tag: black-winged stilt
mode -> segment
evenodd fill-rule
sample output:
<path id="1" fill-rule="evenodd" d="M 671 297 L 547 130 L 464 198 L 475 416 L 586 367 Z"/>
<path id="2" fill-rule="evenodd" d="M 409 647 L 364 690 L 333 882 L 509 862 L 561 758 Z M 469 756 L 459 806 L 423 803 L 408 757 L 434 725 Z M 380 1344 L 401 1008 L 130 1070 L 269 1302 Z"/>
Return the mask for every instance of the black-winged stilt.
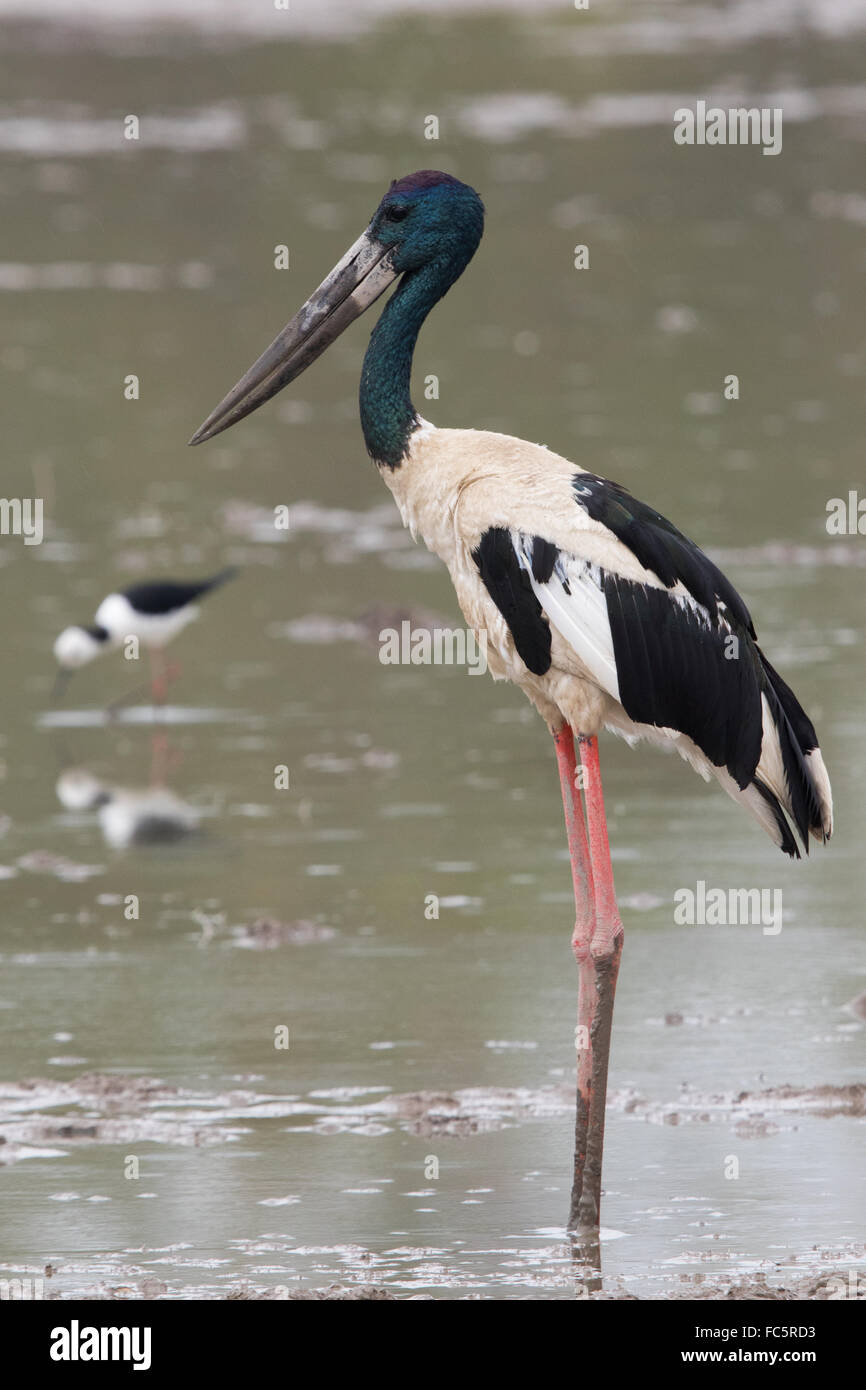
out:
<path id="1" fill-rule="evenodd" d="M 104 652 L 130 644 L 129 655 L 138 658 L 141 646 L 148 651 L 151 661 L 151 689 L 154 700 L 164 701 L 168 679 L 168 674 L 163 655 L 164 649 L 199 613 L 197 601 L 231 578 L 237 571 L 227 567 L 214 576 L 198 581 L 177 581 L 165 580 L 142 582 L 112 593 L 102 600 L 96 612 L 93 626 L 68 626 L 56 639 L 53 649 L 59 668 L 54 695 L 61 694 L 71 674 Z"/>

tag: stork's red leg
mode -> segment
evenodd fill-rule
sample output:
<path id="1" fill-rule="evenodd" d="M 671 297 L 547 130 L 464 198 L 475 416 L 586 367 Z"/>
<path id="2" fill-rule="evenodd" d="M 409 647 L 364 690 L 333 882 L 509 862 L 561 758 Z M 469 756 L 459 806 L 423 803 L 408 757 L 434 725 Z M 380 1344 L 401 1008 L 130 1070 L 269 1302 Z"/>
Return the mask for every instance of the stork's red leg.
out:
<path id="1" fill-rule="evenodd" d="M 576 1225 L 582 1190 L 587 1151 L 589 1118 L 592 1106 L 593 1038 L 597 999 L 596 971 L 591 949 L 596 927 L 595 899 L 592 868 L 580 793 L 576 783 L 577 770 L 572 730 L 567 725 L 554 736 L 571 862 L 576 914 L 572 945 L 579 971 L 578 1013 L 575 1040 L 577 1055 L 577 1082 L 573 1181 L 569 1221 L 569 1230 Z"/>
<path id="2" fill-rule="evenodd" d="M 608 1071 L 614 999 L 623 941 L 623 928 L 616 901 L 602 789 L 597 738 L 580 738 L 581 763 L 584 769 L 584 786 L 595 905 L 595 925 L 590 945 L 590 953 L 595 995 L 591 1033 L 591 1056 L 590 1099 L 583 1180 L 576 1209 L 572 1208 L 570 1227 L 587 1236 L 599 1229 L 602 1164 Z"/>
<path id="3" fill-rule="evenodd" d="M 595 926 L 595 915 L 593 874 L 579 790 L 576 785 L 577 767 L 572 729 L 565 725 L 554 737 L 565 817 L 567 835 L 572 871 L 576 911 L 576 921 L 572 944 L 576 957 L 580 961 L 579 949 L 589 948 Z"/>

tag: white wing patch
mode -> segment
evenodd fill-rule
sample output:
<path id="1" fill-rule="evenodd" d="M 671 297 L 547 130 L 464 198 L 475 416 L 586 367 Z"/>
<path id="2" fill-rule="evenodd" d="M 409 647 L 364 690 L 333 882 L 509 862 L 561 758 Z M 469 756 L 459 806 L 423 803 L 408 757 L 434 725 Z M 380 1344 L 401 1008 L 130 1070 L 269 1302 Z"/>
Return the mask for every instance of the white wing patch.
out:
<path id="1" fill-rule="evenodd" d="M 513 535 L 516 553 L 521 566 L 527 574 L 534 593 L 552 625 L 573 650 L 597 684 L 616 700 L 621 700 L 606 600 L 602 587 L 600 567 L 577 557 L 559 555 L 549 581 L 539 584 L 532 572 L 532 539 L 521 535 Z"/>

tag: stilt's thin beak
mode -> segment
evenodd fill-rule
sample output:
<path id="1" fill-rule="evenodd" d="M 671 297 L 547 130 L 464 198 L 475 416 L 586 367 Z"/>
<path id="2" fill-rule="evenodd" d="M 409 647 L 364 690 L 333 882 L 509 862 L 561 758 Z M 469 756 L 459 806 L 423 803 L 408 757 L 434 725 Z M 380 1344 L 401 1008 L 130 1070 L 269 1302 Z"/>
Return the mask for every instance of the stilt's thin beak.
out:
<path id="1" fill-rule="evenodd" d="M 393 265 L 393 250 L 383 246 L 367 229 L 274 341 L 210 415 L 189 441 L 192 446 L 206 441 L 254 411 L 298 376 L 358 317 L 385 291 L 398 275 Z"/>
<path id="2" fill-rule="evenodd" d="M 71 668 L 60 667 L 57 672 L 56 678 L 52 688 L 50 699 L 50 703 L 54 704 L 59 702 L 62 698 L 65 692 L 73 672 Z"/>

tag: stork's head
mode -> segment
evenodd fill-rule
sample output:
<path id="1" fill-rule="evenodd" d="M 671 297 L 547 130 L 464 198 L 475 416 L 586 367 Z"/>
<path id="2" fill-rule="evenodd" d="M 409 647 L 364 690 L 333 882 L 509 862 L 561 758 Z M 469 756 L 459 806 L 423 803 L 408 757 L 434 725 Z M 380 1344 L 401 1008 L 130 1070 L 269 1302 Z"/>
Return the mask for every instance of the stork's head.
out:
<path id="1" fill-rule="evenodd" d="M 250 414 L 303 372 L 315 359 L 400 276 L 412 276 L 428 267 L 437 269 L 441 293 L 462 272 L 479 244 L 483 229 L 484 207 L 475 190 L 450 175 L 436 171 L 420 171 L 392 183 L 364 232 L 266 351 L 222 401 L 190 440 L 191 445 L 203 442 Z"/>
<path id="2" fill-rule="evenodd" d="M 391 252 L 395 275 L 418 269 L 434 261 L 459 261 L 461 271 L 478 246 L 483 230 L 484 207 L 475 190 L 450 175 L 436 171 L 420 171 L 393 182 L 379 205 L 364 235 Z"/>

